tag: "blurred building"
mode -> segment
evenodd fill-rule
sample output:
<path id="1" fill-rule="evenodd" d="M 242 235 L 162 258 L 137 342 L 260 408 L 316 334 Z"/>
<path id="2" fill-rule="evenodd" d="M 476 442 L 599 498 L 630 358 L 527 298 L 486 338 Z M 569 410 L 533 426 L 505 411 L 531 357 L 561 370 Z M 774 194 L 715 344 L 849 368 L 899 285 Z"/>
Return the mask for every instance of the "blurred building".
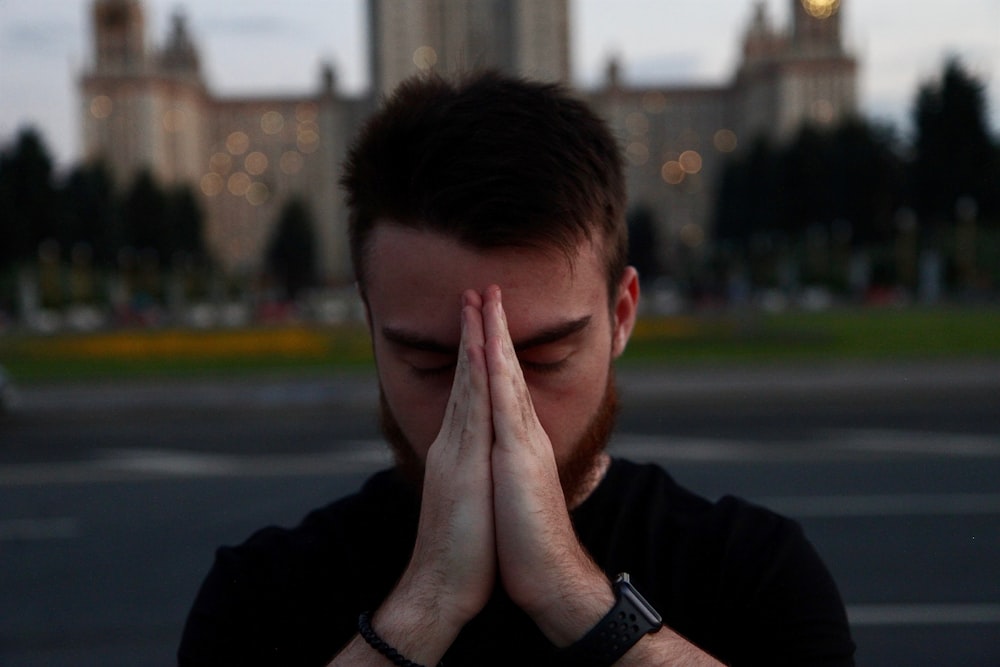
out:
<path id="1" fill-rule="evenodd" d="M 537 79 L 568 81 L 570 76 L 569 47 L 568 0 L 445 0 L 368 0 L 370 71 L 373 90 L 382 93 L 390 91 L 400 82 L 418 70 L 432 69 L 448 74 L 487 66 Z"/>
<path id="2" fill-rule="evenodd" d="M 763 0 L 755 0 L 752 16 L 743 34 L 741 61 L 729 84 L 721 86 L 629 86 L 622 81 L 619 62 L 609 62 L 604 85 L 585 94 L 616 129 L 626 156 L 630 205 L 646 207 L 657 223 L 659 255 L 670 259 L 679 248 L 699 252 L 708 238 L 717 181 L 727 156 L 761 138 L 775 143 L 787 140 L 806 123 L 822 126 L 833 124 L 857 112 L 857 61 L 845 49 L 841 35 L 841 4 L 839 0 L 783 0 L 790 5 L 792 24 L 787 29 L 773 24 Z"/>
<path id="3" fill-rule="evenodd" d="M 411 74 L 431 70 L 448 73 L 486 65 L 537 79 L 570 82 L 569 0 L 368 0 L 371 95 L 350 98 L 338 92 L 332 67 L 322 69 L 315 91 L 294 97 L 223 98 L 211 93 L 202 76 L 198 48 L 191 38 L 184 17 L 178 14 L 163 46 L 155 49 L 147 45 L 142 0 L 92 0 L 93 62 L 80 80 L 85 158 L 105 160 L 119 185 L 126 187 L 140 170 L 148 168 L 163 185 L 191 184 L 201 197 L 206 215 L 206 241 L 211 252 L 231 273 L 254 272 L 259 266 L 283 205 L 292 195 L 304 198 L 316 223 L 322 271 L 331 283 L 349 280 L 344 209 L 337 180 L 346 145 L 377 97 Z M 725 157 L 760 134 L 776 140 L 786 138 L 805 122 L 831 123 L 855 111 L 856 62 L 843 48 L 838 0 L 791 0 L 793 21 L 789 30 L 774 26 L 758 0 L 743 39 L 743 58 L 729 85 L 718 87 L 634 87 L 622 82 L 619 63 L 609 63 L 605 82 L 598 89 L 580 92 L 612 123 L 626 153 L 631 204 L 648 207 L 659 225 L 662 254 L 681 243 L 697 250 L 707 236 L 714 183 Z"/>

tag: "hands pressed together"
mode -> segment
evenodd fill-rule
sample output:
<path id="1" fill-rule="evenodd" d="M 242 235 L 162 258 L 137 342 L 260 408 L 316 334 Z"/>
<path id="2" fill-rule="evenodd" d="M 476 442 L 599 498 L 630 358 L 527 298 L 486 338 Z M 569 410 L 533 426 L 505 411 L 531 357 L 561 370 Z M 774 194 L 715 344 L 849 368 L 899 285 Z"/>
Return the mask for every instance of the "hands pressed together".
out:
<path id="1" fill-rule="evenodd" d="M 567 645 L 581 636 L 605 614 L 615 600 L 608 580 L 580 546 L 570 520 L 552 446 L 535 413 L 507 325 L 499 287 L 492 286 L 482 294 L 469 290 L 462 297 L 460 342 L 453 385 L 439 434 L 429 449 L 425 462 L 423 495 L 417 539 L 409 566 L 392 594 L 376 615 L 375 623 L 399 651 L 421 664 L 435 664 L 462 628 L 485 606 L 499 577 L 510 598 L 528 614 L 555 645 Z"/>
<path id="2" fill-rule="evenodd" d="M 512 601 L 521 608 L 556 647 L 571 645 L 601 620 L 615 602 L 609 580 L 580 545 L 571 522 L 551 442 L 538 419 L 509 333 L 499 287 L 491 286 L 481 294 L 470 289 L 462 295 L 461 336 L 452 388 L 439 433 L 426 454 L 422 502 L 417 536 L 411 560 L 396 587 L 375 614 L 372 624 L 384 640 L 414 663 L 436 665 L 464 626 L 485 607 L 498 580 Z M 682 658 L 685 664 L 718 664 L 665 627 L 651 642 L 640 643 L 623 661 L 632 664 L 676 664 L 662 660 Z M 387 664 L 357 637 L 338 657 L 333 664 Z"/>

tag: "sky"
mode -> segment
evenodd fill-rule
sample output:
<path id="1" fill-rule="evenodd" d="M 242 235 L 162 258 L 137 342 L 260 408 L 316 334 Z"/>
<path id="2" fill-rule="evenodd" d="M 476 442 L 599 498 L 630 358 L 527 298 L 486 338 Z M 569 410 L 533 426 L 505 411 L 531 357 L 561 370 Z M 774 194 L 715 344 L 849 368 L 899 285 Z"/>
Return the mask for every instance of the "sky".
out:
<path id="1" fill-rule="evenodd" d="M 220 95 L 308 93 L 318 88 L 322 63 L 334 65 L 341 91 L 356 95 L 367 88 L 365 0 L 145 0 L 148 45 L 161 45 L 166 37 L 172 15 L 180 8 L 201 51 L 203 72 L 211 89 Z M 902 137 L 908 134 L 910 113 L 918 86 L 938 76 L 947 57 L 955 54 L 986 86 L 990 127 L 1000 134 L 1000 0 L 842 0 L 843 30 L 847 47 L 860 59 L 859 100 L 863 116 L 895 126 Z M 755 0 L 570 0 L 573 84 L 586 88 L 601 82 L 609 56 L 618 57 L 626 83 L 725 84 L 735 72 L 743 32 L 753 12 Z M 91 63 L 90 0 L 0 0 L 0 146 L 7 146 L 24 126 L 37 127 L 60 167 L 71 165 L 80 155 L 77 78 Z M 788 25 L 791 0 L 765 0 L 770 14 L 778 25 Z"/>

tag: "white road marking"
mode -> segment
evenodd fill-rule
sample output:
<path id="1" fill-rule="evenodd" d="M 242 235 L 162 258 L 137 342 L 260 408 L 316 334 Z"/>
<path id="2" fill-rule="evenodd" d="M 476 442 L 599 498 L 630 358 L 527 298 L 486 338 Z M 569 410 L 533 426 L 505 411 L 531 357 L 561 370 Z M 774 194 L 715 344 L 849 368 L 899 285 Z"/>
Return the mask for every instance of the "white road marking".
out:
<path id="1" fill-rule="evenodd" d="M 392 457 L 384 443 L 373 441 L 356 441 L 335 451 L 301 454 L 243 455 L 198 453 L 189 451 L 133 448 L 100 451 L 101 457 L 95 460 L 57 463 L 0 465 L 0 487 L 122 482 L 148 479 L 210 477 L 260 477 L 314 475 L 359 474 L 373 472 L 391 465 Z"/>
<path id="2" fill-rule="evenodd" d="M 993 435 L 977 435 L 898 430 L 860 429 L 837 429 L 819 433 L 807 439 L 770 442 L 759 442 L 720 438 L 691 438 L 623 433 L 616 435 L 609 451 L 622 456 L 668 464 L 672 462 L 781 462 L 903 458 L 918 456 L 938 456 L 952 458 L 1000 458 L 1000 437 Z"/>
<path id="3" fill-rule="evenodd" d="M 80 537 L 81 529 L 78 521 L 70 517 L 54 517 L 52 518 L 30 518 L 0 519 L 0 542 L 9 541 L 64 540 Z"/>
<path id="4" fill-rule="evenodd" d="M 765 497 L 755 498 L 755 502 L 779 512 L 798 518 L 901 516 L 962 516 L 1000 514 L 1000 494 L 981 494 L 961 493 L 945 494 L 936 493 L 932 494 L 889 494 Z"/>
<path id="5" fill-rule="evenodd" d="M 1000 604 L 987 603 L 979 604 L 931 604 L 865 604 L 847 605 L 848 620 L 852 626 L 950 625 L 1000 624 Z"/>

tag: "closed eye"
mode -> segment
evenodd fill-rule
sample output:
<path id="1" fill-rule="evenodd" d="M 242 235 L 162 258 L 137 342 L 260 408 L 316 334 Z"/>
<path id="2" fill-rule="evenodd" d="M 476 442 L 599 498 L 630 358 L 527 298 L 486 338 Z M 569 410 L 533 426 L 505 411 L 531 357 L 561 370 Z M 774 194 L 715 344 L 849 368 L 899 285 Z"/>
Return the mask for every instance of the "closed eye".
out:
<path id="1" fill-rule="evenodd" d="M 533 373 L 546 374 L 550 374 L 557 373 L 567 365 L 568 357 L 560 360 L 552 362 L 536 362 L 521 360 L 522 369 Z"/>

